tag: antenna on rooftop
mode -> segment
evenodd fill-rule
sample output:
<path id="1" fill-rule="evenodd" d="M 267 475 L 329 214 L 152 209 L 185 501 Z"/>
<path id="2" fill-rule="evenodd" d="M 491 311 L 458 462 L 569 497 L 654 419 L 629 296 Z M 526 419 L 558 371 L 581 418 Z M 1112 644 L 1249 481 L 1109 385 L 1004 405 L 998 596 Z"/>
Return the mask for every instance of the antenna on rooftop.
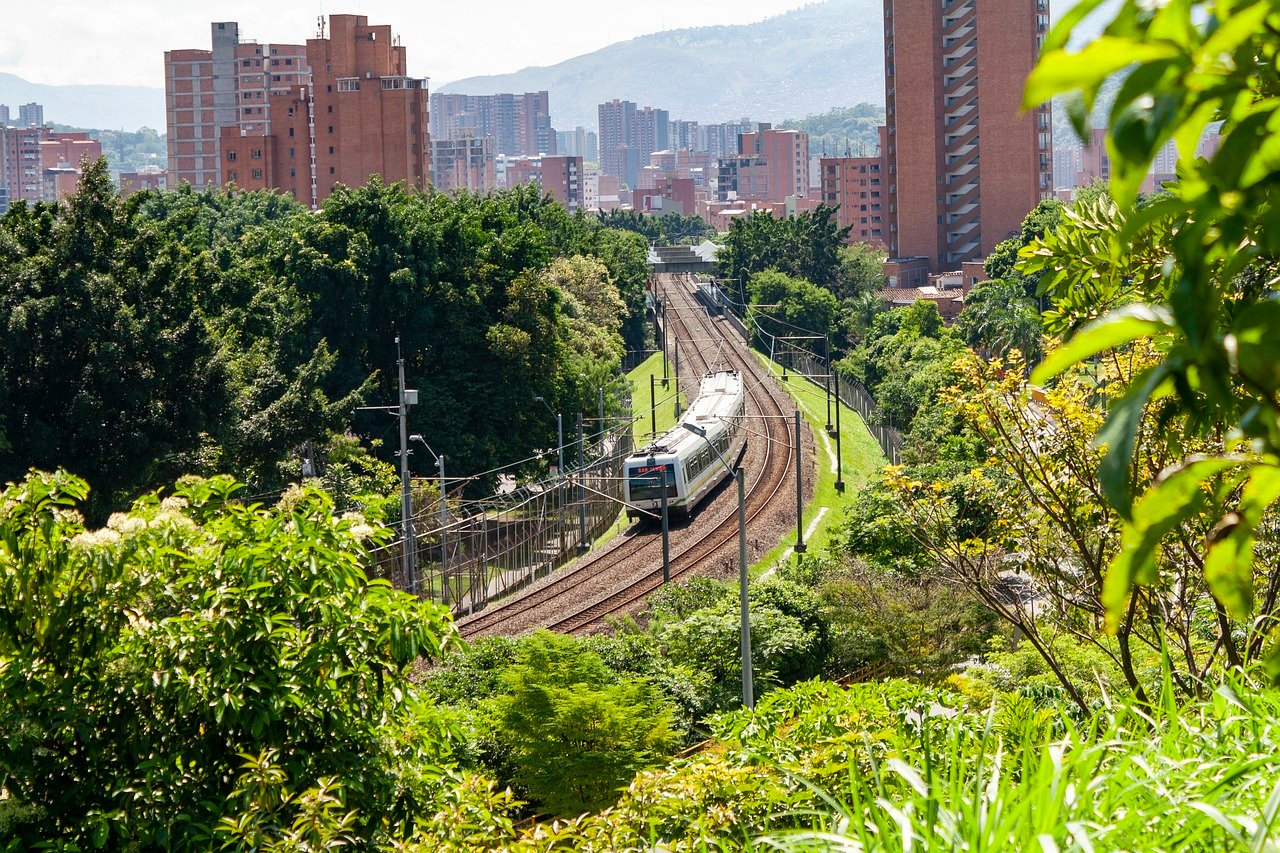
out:
<path id="1" fill-rule="evenodd" d="M 326 31 L 326 21 L 322 12 L 317 18 L 317 39 L 324 39 Z"/>

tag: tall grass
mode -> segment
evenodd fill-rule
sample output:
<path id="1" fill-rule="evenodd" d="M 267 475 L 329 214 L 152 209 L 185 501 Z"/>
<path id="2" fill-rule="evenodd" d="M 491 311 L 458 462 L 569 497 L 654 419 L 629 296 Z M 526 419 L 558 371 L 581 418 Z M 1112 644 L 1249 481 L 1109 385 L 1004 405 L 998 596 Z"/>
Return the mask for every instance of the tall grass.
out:
<path id="1" fill-rule="evenodd" d="M 923 851 L 1280 850 L 1280 694 L 1241 680 L 1226 683 L 1208 697 L 1180 708 L 1170 698 L 1156 709 L 1112 708 L 1081 725 L 1055 712 L 1016 701 L 1000 711 L 973 714 L 935 705 L 903 713 L 894 725 L 861 732 L 863 746 L 850 755 L 842 778 L 809 785 L 818 806 L 785 822 L 814 828 L 777 831 L 757 839 L 754 848 L 793 851 Z"/>

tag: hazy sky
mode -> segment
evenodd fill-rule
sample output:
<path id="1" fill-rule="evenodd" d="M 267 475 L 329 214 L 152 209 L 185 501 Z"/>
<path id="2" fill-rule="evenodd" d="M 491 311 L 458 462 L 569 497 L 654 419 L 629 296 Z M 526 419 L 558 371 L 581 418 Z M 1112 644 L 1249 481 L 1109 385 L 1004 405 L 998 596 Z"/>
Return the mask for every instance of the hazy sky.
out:
<path id="1" fill-rule="evenodd" d="M 514 71 L 527 66 L 551 64 L 637 35 L 692 26 L 750 22 L 805 5 L 805 0 L 595 0 L 461 0 L 365 0 L 316 2 L 219 0 L 96 0 L 40 0 L 7 5 L 0 31 L 0 69 L 41 84 L 106 83 L 163 86 L 163 50 L 175 48 L 210 48 L 209 22 L 238 20 L 242 36 L 264 42 L 301 43 L 314 32 L 318 14 L 351 13 L 368 15 L 372 23 L 389 24 L 407 46 L 411 75 L 431 77 L 433 88 L 462 77 Z"/>

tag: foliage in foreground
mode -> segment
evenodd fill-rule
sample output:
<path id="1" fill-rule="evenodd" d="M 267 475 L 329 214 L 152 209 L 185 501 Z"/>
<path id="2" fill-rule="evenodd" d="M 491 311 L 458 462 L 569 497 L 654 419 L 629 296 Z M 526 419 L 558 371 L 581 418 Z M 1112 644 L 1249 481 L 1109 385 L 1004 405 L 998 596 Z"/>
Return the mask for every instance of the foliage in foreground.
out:
<path id="1" fill-rule="evenodd" d="M 87 531 L 76 508 L 88 495 L 84 482 L 68 474 L 34 474 L 0 493 L 0 742 L 0 804 L 7 817 L 4 835 L 23 850 L 43 841 L 95 846 L 206 850 L 225 841 L 252 849 L 283 837 L 296 822 L 363 844 L 407 835 L 447 778 L 448 726 L 408 690 L 407 669 L 421 656 L 436 655 L 453 634 L 445 610 L 366 579 L 361 567 L 362 538 L 378 535 L 358 518 L 336 518 L 326 496 L 311 491 L 273 512 L 233 502 L 234 484 L 225 479 L 186 481 L 168 498 L 147 495 L 101 530 Z"/>
<path id="2" fill-rule="evenodd" d="M 1130 391 L 1112 403 L 1100 439 L 1107 449 L 1099 465 L 1102 492 L 1124 521 L 1124 545 L 1109 561 L 1104 591 L 1107 626 L 1114 631 L 1124 624 L 1135 588 L 1160 584 L 1157 561 L 1186 519 L 1209 514 L 1216 523 L 1201 572 L 1228 617 L 1245 622 L 1255 618 L 1254 538 L 1280 493 L 1280 315 L 1274 279 L 1280 238 L 1275 214 L 1280 184 L 1275 131 L 1280 119 L 1275 70 L 1280 44 L 1280 4 L 1274 0 L 1219 0 L 1157 4 L 1128 0 L 1115 10 L 1103 34 L 1079 51 L 1068 47 L 1073 31 L 1102 1 L 1089 0 L 1076 6 L 1050 33 L 1023 97 L 1028 106 L 1064 94 L 1077 133 L 1083 137 L 1088 114 L 1108 83 L 1127 73 L 1108 114 L 1107 150 L 1113 164 L 1110 189 L 1116 205 L 1024 249 L 1029 267 L 1046 272 L 1040 288 L 1068 307 L 1087 302 L 1117 307 L 1080 330 L 1036 372 L 1035 381 L 1047 382 L 1073 364 L 1139 341 L 1151 341 L 1160 357 L 1134 377 Z M 1167 419 L 1182 415 L 1192 438 L 1227 439 L 1224 446 L 1202 457 L 1189 447 L 1149 481 L 1138 477 L 1140 423 L 1153 406 Z M 1142 209 L 1136 204 L 1139 186 L 1158 151 L 1172 139 L 1178 148 L 1178 179 L 1164 196 Z M 1210 160 L 1195 156 L 1200 137 L 1216 121 L 1222 144 Z M 1272 652 L 1269 666 L 1280 674 L 1280 652 Z"/>
<path id="3" fill-rule="evenodd" d="M 1180 709 L 1165 703 L 1148 715 L 1120 707 L 1076 725 L 1056 707 L 1016 693 L 987 708 L 968 708 L 960 695 L 893 681 L 847 688 L 816 681 L 768 695 L 753 714 L 739 712 L 716 719 L 713 739 L 702 752 L 661 769 L 641 773 L 614 807 L 598 815 L 459 840 L 439 836 L 410 849 L 546 851 L 705 850 L 1085 850 L 1267 849 L 1280 806 L 1280 695 L 1243 682 L 1225 685 L 1207 698 Z"/>

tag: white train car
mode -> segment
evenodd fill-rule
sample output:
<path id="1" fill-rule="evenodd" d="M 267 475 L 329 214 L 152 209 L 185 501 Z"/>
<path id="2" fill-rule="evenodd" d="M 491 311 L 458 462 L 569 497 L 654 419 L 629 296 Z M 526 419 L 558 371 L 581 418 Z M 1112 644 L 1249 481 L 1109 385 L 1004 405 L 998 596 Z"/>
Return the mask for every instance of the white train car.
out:
<path id="1" fill-rule="evenodd" d="M 632 454 L 624 462 L 624 499 L 628 505 L 628 517 L 634 519 L 640 515 L 640 510 L 660 512 L 663 490 L 667 490 L 668 512 L 687 513 L 728 474 L 707 441 L 732 465 L 743 448 L 745 441 L 744 417 L 745 395 L 742 378 L 736 370 L 709 373 L 701 380 L 699 394 L 683 415 L 681 423 L 648 446 Z M 706 432 L 706 439 L 684 428 L 683 423 L 691 423 Z"/>

